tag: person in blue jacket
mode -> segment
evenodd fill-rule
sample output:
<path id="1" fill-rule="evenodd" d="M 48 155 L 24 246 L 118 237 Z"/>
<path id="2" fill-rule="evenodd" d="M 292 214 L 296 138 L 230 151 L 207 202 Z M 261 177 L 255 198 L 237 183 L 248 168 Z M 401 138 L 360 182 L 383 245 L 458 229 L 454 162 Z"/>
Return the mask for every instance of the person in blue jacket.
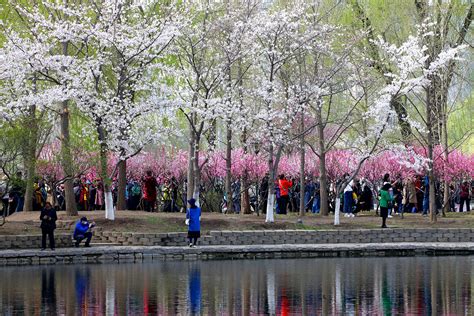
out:
<path id="1" fill-rule="evenodd" d="M 192 199 L 188 200 L 190 207 L 187 211 L 186 218 L 186 223 L 188 226 L 188 232 L 189 246 L 191 247 L 195 247 L 197 242 L 197 240 L 200 236 L 200 223 L 201 209 L 197 206 L 196 205 L 196 200 L 192 198 Z"/>
<path id="2" fill-rule="evenodd" d="M 74 232 L 73 237 L 75 241 L 75 247 L 79 247 L 80 242 L 84 239 L 86 239 L 85 246 L 86 247 L 90 247 L 90 243 L 92 236 L 92 232 L 89 230 L 96 225 L 93 223 L 89 223 L 86 217 L 82 217 L 76 224 Z"/>

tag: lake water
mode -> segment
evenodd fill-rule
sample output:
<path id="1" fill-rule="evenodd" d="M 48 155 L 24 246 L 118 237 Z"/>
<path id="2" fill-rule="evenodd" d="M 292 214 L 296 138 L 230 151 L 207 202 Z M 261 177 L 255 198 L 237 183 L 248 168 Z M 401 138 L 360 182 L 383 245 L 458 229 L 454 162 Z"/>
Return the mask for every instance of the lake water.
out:
<path id="1" fill-rule="evenodd" d="M 359 258 L 229 261 L 185 262 L 165 262 L 136 264 L 70 265 L 0 268 L 0 310 L 2 315 L 57 315 L 184 315 L 191 314 L 214 315 L 303 315 L 351 314 L 360 315 L 474 315 L 474 257 L 415 257 L 411 258 Z"/>

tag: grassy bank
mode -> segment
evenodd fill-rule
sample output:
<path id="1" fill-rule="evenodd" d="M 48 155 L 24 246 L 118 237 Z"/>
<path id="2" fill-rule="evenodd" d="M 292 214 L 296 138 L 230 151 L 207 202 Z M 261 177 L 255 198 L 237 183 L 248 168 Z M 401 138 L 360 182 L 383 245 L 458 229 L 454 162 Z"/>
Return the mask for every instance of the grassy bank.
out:
<path id="1" fill-rule="evenodd" d="M 257 216 L 253 214 L 248 215 L 209 213 L 202 213 L 202 229 L 204 233 L 211 230 L 246 230 L 309 229 L 314 230 L 337 229 L 356 229 L 361 228 L 368 229 L 380 227 L 381 219 L 372 212 L 365 212 L 354 218 L 347 218 L 341 217 L 341 225 L 336 228 L 333 224 L 333 215 L 325 217 L 320 215 L 308 214 L 304 217 L 302 224 L 297 223 L 298 215 L 294 213 L 287 215 L 276 215 L 275 222 L 271 224 L 265 223 L 265 215 Z M 97 222 L 97 226 L 107 231 L 148 232 L 162 233 L 167 232 L 179 232 L 186 231 L 188 227 L 184 224 L 185 214 L 181 213 L 150 213 L 134 211 L 121 211 L 117 212 L 115 221 L 108 221 L 104 219 L 104 212 L 95 211 L 93 212 L 82 212 L 76 217 L 69 217 L 63 211 L 58 214 L 59 222 L 65 222 L 70 223 L 76 221 L 83 215 Z M 404 220 L 397 216 L 387 220 L 390 228 L 474 228 L 474 212 L 468 213 L 448 213 L 446 218 L 439 217 L 437 224 L 431 224 L 428 217 L 423 217 L 419 214 L 405 214 Z M 29 234 L 36 234 L 40 233 L 38 212 L 27 213 L 23 212 L 8 217 L 6 223 L 0 227 L 0 235 Z M 68 231 L 61 228 L 57 232 Z"/>

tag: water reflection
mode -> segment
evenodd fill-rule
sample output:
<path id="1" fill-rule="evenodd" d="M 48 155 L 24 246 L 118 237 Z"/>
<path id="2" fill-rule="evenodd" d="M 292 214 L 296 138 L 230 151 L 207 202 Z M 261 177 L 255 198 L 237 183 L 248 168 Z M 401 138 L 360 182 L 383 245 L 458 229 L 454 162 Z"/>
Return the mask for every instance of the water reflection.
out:
<path id="1" fill-rule="evenodd" d="M 50 270 L 41 270 L 41 308 L 42 314 L 47 314 L 56 312 L 57 307 L 56 292 L 55 275 L 54 271 Z"/>
<path id="2" fill-rule="evenodd" d="M 169 262 L 142 264 L 61 266 L 1 268 L 0 309 L 2 315 L 26 314 L 103 315 L 187 315 L 296 315 L 359 314 L 364 315 L 433 314 L 466 315 L 473 314 L 474 292 L 474 257 L 442 257 L 438 258 L 381 258 L 293 260 L 187 262 Z"/>
<path id="3" fill-rule="evenodd" d="M 190 269 L 189 276 L 189 295 L 188 293 L 189 301 L 190 313 L 193 315 L 199 315 L 201 308 L 201 279 L 200 264 L 193 264 Z"/>

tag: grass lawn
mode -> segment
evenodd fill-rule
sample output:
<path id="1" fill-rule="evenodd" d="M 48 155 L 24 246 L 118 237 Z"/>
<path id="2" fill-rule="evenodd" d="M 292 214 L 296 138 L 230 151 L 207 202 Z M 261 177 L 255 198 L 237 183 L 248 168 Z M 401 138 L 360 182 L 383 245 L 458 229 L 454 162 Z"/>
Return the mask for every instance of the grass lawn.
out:
<path id="1" fill-rule="evenodd" d="M 271 224 L 265 223 L 265 216 L 229 214 L 211 213 L 202 213 L 202 232 L 205 233 L 211 230 L 257 230 L 300 229 L 318 230 L 333 229 L 364 229 L 379 228 L 382 220 L 372 212 L 365 212 L 354 218 L 347 218 L 341 217 L 341 225 L 336 228 L 333 224 L 333 215 L 325 217 L 320 215 L 306 214 L 302 224 L 297 223 L 298 216 L 295 212 L 288 215 L 275 215 L 275 222 Z M 138 211 L 117 211 L 116 216 L 116 221 L 104 220 L 104 211 L 95 211 L 93 212 L 82 212 L 76 217 L 69 217 L 63 212 L 58 212 L 59 222 L 76 222 L 80 217 L 85 216 L 96 221 L 97 226 L 107 231 L 138 232 L 148 233 L 181 232 L 187 231 L 187 227 L 184 223 L 185 213 L 150 213 Z M 438 217 L 438 221 L 435 225 L 430 223 L 429 217 L 423 217 L 419 214 L 405 214 L 404 220 L 397 216 L 387 220 L 387 225 L 392 228 L 474 228 L 474 212 L 467 213 L 448 213 L 446 217 Z M 5 224 L 0 227 L 0 235 L 40 234 L 39 212 L 21 212 L 8 217 Z M 58 229 L 58 233 L 71 230 Z"/>

